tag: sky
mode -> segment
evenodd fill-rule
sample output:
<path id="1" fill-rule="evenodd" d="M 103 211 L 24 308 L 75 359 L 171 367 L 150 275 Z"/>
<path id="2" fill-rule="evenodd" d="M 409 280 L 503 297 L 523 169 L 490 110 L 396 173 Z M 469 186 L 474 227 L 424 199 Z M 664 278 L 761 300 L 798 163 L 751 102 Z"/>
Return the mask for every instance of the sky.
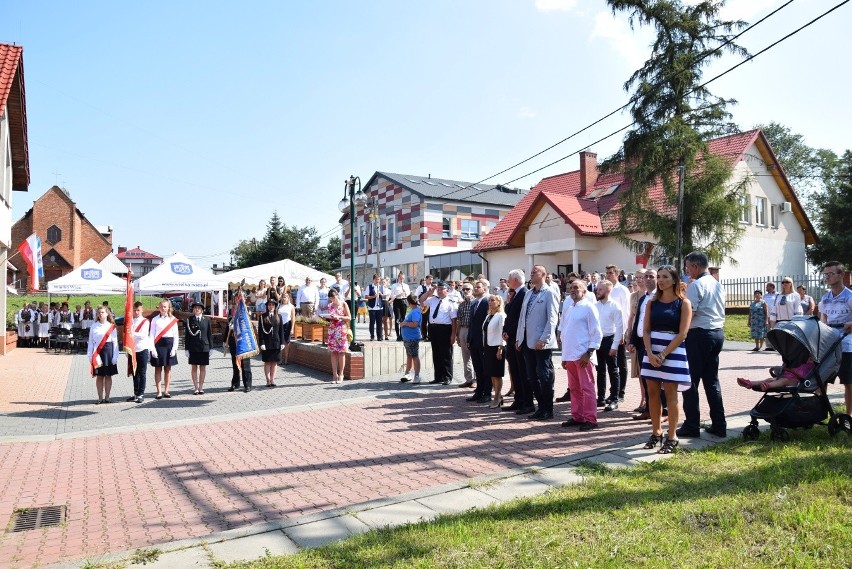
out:
<path id="1" fill-rule="evenodd" d="M 590 149 L 601 159 L 616 152 L 624 133 L 601 140 L 631 122 L 620 113 L 497 178 L 491 176 L 565 138 L 626 103 L 625 82 L 647 57 L 653 34 L 644 28 L 631 29 L 625 15 L 614 16 L 603 0 L 485 0 L 264 2 L 181 1 L 99 2 L 89 0 L 22 2 L 1 0 L 0 41 L 24 46 L 31 181 L 29 192 L 14 194 L 13 220 L 18 220 L 51 185 L 64 187 L 91 223 L 113 227 L 113 246 L 139 247 L 163 257 L 179 251 L 205 266 L 230 262 L 230 250 L 242 239 L 261 238 L 274 210 L 288 226 L 315 227 L 324 240 L 339 233 L 337 206 L 350 173 L 366 183 L 376 170 L 530 188 L 543 177 L 579 169 L 578 151 Z M 743 129 L 775 120 L 804 136 L 807 145 L 842 152 L 851 146 L 850 76 L 845 62 L 851 52 L 852 2 L 708 86 L 715 95 L 738 100 L 732 115 Z M 755 54 L 843 0 L 797 0 L 740 38 L 739 43 Z M 729 0 L 723 16 L 753 22 L 786 3 L 781 0 Z M 704 71 L 707 80 L 742 60 L 728 55 Z"/>

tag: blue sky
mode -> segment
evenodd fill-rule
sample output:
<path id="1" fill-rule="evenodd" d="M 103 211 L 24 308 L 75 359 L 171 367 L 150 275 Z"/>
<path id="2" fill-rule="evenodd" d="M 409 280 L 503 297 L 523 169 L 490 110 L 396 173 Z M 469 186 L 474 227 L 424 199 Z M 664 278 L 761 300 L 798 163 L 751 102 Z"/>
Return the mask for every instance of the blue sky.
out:
<path id="1" fill-rule="evenodd" d="M 647 55 L 651 33 L 630 30 L 624 17 L 613 17 L 602 0 L 542 0 L 254 2 L 96 2 L 5 2 L 0 27 L 0 41 L 24 45 L 32 184 L 28 193 L 15 194 L 13 218 L 17 219 L 54 183 L 65 187 L 91 222 L 114 227 L 114 246 L 140 246 L 163 257 L 179 250 L 206 266 L 228 261 L 228 252 L 240 238 L 261 237 L 273 209 L 288 225 L 313 226 L 327 237 L 335 233 L 344 179 L 353 173 L 365 181 L 377 170 L 477 182 L 552 144 L 626 102 L 623 83 Z M 733 115 L 743 128 L 775 120 L 804 135 L 808 144 L 841 152 L 850 147 L 850 78 L 843 64 L 849 54 L 852 5 L 846 6 L 710 86 L 716 95 L 739 100 Z M 577 169 L 576 155 L 533 175 L 526 174 L 552 161 L 588 147 L 603 159 L 618 147 L 620 134 L 596 145 L 592 143 L 630 122 L 621 114 L 493 181 L 528 188 L 544 176 Z M 740 43 L 754 53 L 841 1 L 798 0 L 741 38 Z M 753 22 L 784 3 L 780 0 L 733 0 L 726 7 L 728 16 Z M 704 75 L 707 79 L 738 61 L 726 57 Z"/>

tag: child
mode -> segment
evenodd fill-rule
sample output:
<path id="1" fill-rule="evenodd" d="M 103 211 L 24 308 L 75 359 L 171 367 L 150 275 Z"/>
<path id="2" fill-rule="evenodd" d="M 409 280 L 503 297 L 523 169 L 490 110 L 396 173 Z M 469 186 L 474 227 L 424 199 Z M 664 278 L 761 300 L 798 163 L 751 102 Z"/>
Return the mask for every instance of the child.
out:
<path id="1" fill-rule="evenodd" d="M 421 324 L 422 314 L 418 307 L 418 302 L 417 297 L 413 294 L 409 294 L 406 299 L 408 311 L 400 325 L 403 343 L 407 355 L 405 373 L 401 380 L 404 383 L 410 381 L 411 377 L 410 374 L 413 368 L 414 374 L 414 378 L 413 383 L 418 384 L 421 382 L 420 373 L 419 344 L 422 338 L 420 328 Z"/>
<path id="2" fill-rule="evenodd" d="M 751 389 L 758 391 L 765 391 L 786 387 L 791 387 L 795 386 L 811 372 L 815 366 L 815 362 L 810 358 L 803 364 L 794 368 L 783 368 L 780 377 L 771 377 L 761 381 L 757 381 L 753 382 L 744 378 L 737 378 L 737 383 L 744 388 Z"/>

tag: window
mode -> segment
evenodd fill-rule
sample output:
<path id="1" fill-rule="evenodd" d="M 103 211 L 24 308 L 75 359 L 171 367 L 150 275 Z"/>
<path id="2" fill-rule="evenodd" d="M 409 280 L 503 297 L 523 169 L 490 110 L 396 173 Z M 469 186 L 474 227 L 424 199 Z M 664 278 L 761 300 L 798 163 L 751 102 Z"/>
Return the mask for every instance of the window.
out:
<path id="1" fill-rule="evenodd" d="M 366 252 L 366 227 L 363 222 L 358 224 L 358 236 L 357 247 L 359 252 L 362 253 Z"/>
<path id="2" fill-rule="evenodd" d="M 779 206 L 773 203 L 770 207 L 770 215 L 771 227 L 776 230 L 779 226 Z"/>
<path id="3" fill-rule="evenodd" d="M 755 225 L 766 226 L 767 224 L 767 218 L 766 220 L 767 212 L 767 199 L 764 197 L 759 197 L 755 199 Z"/>
<path id="4" fill-rule="evenodd" d="M 462 219 L 461 222 L 461 234 L 459 238 L 469 240 L 475 240 L 479 239 L 479 221 L 470 219 Z"/>
<path id="5" fill-rule="evenodd" d="M 740 195 L 740 205 L 741 209 L 740 214 L 740 222 L 743 223 L 748 224 L 751 222 L 750 211 L 751 211 L 750 204 L 750 197 L 748 193 L 744 193 Z"/>
<path id="6" fill-rule="evenodd" d="M 391 215 L 386 217 L 385 221 L 386 227 L 385 232 L 386 246 L 386 250 L 396 249 L 396 235 L 397 231 L 396 222 L 396 215 Z"/>
<path id="7" fill-rule="evenodd" d="M 451 222 L 451 218 L 445 217 L 442 220 L 442 238 L 452 238 Z"/>
<path id="8" fill-rule="evenodd" d="M 47 229 L 47 242 L 53 246 L 61 241 L 61 230 L 55 225 L 53 225 Z"/>

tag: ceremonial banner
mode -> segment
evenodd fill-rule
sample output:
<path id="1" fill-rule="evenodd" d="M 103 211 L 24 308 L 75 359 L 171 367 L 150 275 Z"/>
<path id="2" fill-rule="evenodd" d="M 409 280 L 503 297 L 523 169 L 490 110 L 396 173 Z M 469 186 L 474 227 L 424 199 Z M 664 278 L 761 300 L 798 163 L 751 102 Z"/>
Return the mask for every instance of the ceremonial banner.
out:
<path id="1" fill-rule="evenodd" d="M 124 322 L 123 343 L 123 351 L 127 353 L 127 377 L 134 376 L 136 367 L 135 342 L 133 333 L 134 301 L 133 289 L 131 277 L 131 271 L 128 270 L 126 277 L 126 296 Z"/>
<path id="2" fill-rule="evenodd" d="M 44 273 L 40 239 L 35 233 L 30 236 L 18 246 L 18 250 L 23 257 L 27 265 L 30 279 L 29 286 L 31 290 L 39 290 L 39 278 L 44 278 Z"/>
<path id="3" fill-rule="evenodd" d="M 238 362 L 245 357 L 250 357 L 259 353 L 257 341 L 245 303 L 244 298 L 241 291 L 238 291 L 234 299 L 232 327 L 232 331 L 235 341 L 235 355 Z"/>

